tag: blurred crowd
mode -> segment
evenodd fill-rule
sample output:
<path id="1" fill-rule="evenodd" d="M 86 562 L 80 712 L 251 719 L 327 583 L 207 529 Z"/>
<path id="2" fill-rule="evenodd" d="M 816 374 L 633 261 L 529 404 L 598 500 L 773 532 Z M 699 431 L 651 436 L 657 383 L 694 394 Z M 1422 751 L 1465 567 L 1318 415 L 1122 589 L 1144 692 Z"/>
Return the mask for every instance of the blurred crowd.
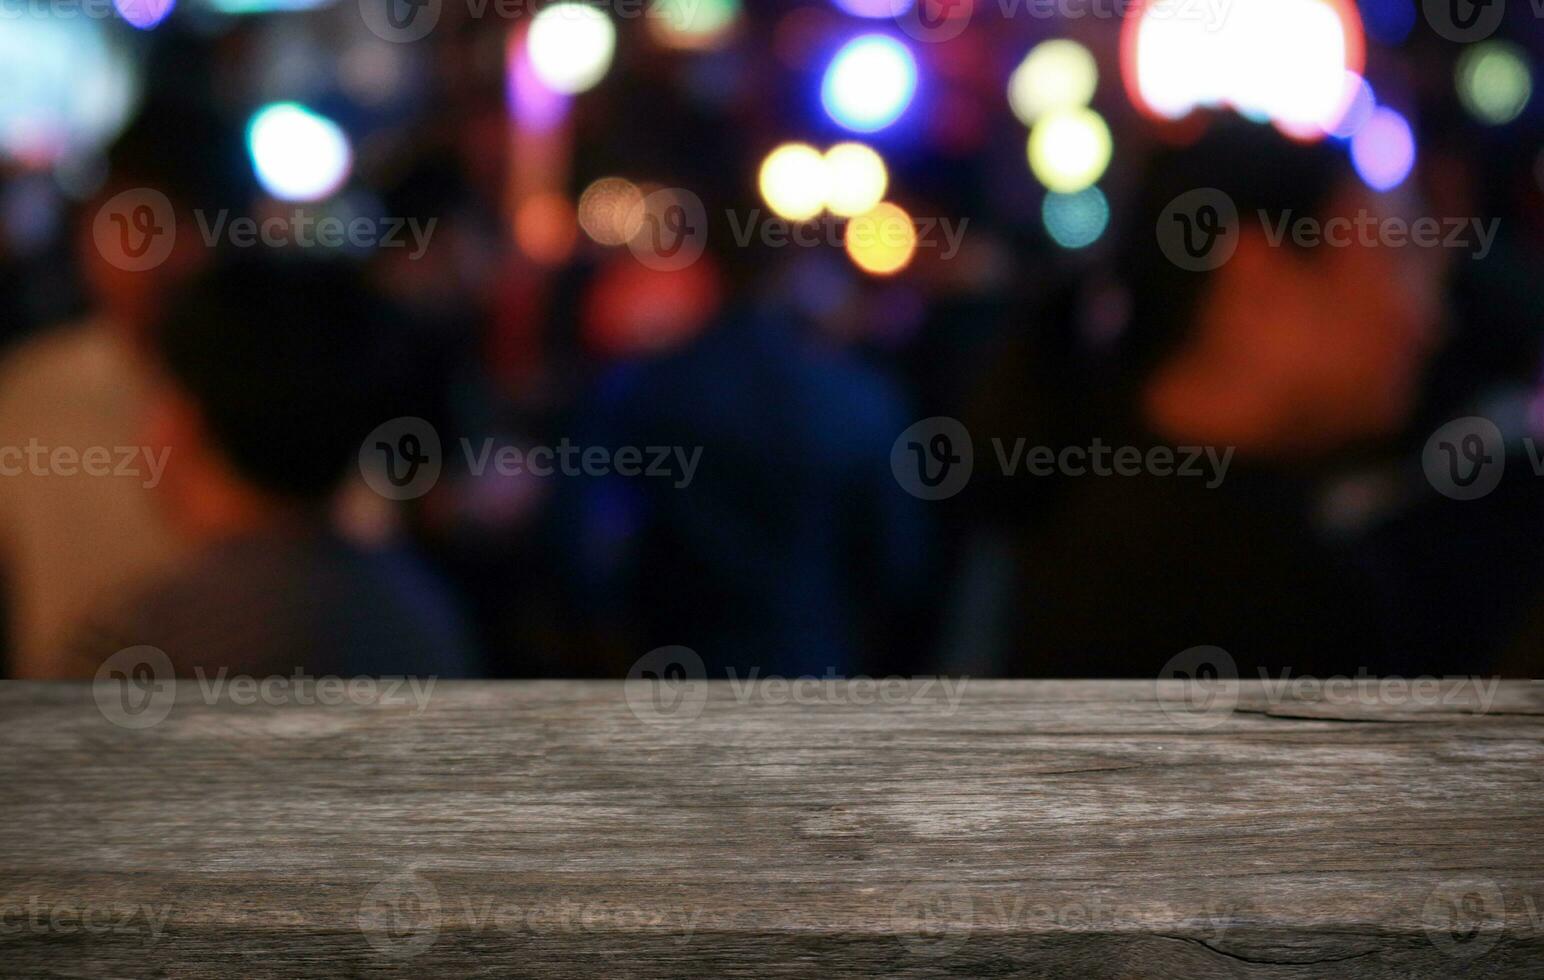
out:
<path id="1" fill-rule="evenodd" d="M 921 246 L 896 275 L 871 275 L 830 242 L 788 248 L 744 228 L 768 217 L 757 166 L 785 138 L 840 139 L 809 103 L 800 57 L 843 12 L 780 2 L 746 10 L 734 43 L 708 53 L 665 53 L 624 32 L 612 74 L 547 130 L 511 124 L 506 28 L 445 3 L 435 32 L 412 47 L 359 37 L 353 5 L 210 24 L 183 10 L 133 41 L 140 76 L 138 106 L 83 175 L 0 156 L 0 454 L 0 648 L 6 677 L 88 677 L 116 650 L 150 645 L 185 670 L 517 677 L 620 677 L 651 648 L 689 646 L 710 669 L 788 675 L 1152 676 L 1177 653 L 1202 645 L 1226 648 L 1245 672 L 1335 674 L 1538 673 L 1544 652 L 1544 440 L 1543 126 L 1538 98 L 1504 127 L 1466 115 L 1451 82 L 1460 47 L 1423 29 L 1368 53 L 1368 75 L 1402 98 L 1419 138 L 1415 169 L 1393 189 L 1372 190 L 1341 140 L 1301 140 L 1224 109 L 1161 125 L 1134 111 L 1118 83 L 1116 24 L 1048 21 L 970 30 L 929 52 L 939 76 L 911 133 L 884 145 L 892 185 L 911 213 L 964 229 L 954 249 Z M 1002 92 L 1005 73 L 1034 40 L 1070 31 L 1101 55 L 1100 105 L 1118 146 L 1103 186 L 1109 228 L 1075 249 L 1054 241 Z M 250 110 L 299 86 L 352 134 L 349 185 L 321 203 L 282 203 L 253 171 Z M 690 188 L 707 225 L 700 258 L 672 269 L 585 227 L 580 195 L 614 174 L 649 188 Z M 1279 241 L 1259 213 L 1297 218 L 1461 219 L 1481 249 Z M 210 218 L 301 214 L 390 219 L 405 247 L 242 243 Z M 1239 213 L 1221 265 L 1183 268 L 1163 240 L 1174 202 L 1197 188 L 1221 193 Z M 135 269 L 132 242 L 172 215 L 179 233 L 153 265 Z M 151 188 L 170 210 L 139 206 L 104 224 L 105 207 Z M 1525 17 L 1505 32 L 1539 62 L 1538 23 Z M 937 493 L 949 466 L 969 466 L 969 480 Z"/>

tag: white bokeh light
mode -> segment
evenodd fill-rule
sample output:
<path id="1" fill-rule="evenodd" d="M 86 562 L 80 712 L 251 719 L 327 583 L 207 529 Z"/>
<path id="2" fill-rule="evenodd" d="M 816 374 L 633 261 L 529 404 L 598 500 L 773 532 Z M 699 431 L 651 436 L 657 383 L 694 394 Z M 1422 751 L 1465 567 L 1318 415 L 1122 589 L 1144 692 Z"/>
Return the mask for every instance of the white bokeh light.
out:
<path id="1" fill-rule="evenodd" d="M 1128 25 L 1126 71 L 1138 102 L 1159 117 L 1180 118 L 1197 108 L 1227 107 L 1249 116 L 1270 120 L 1294 136 L 1320 136 L 1334 128 L 1348 107 L 1345 92 L 1346 73 L 1361 71 L 1364 45 L 1360 20 L 1353 6 L 1341 0 L 1232 0 L 1227 16 L 1214 25 L 1197 18 L 1180 16 L 1173 6 L 1179 0 L 1161 0 Z"/>
<path id="2" fill-rule="evenodd" d="M 554 91 L 563 94 L 576 94 L 590 89 L 602 79 L 611 66 L 616 44 L 616 29 L 605 12 L 583 3 L 566 2 L 552 5 L 540 11 L 533 20 L 527 38 L 531 67 L 538 79 Z"/>
<path id="3" fill-rule="evenodd" d="M 279 199 L 293 201 L 316 201 L 331 195 L 348 179 L 352 166 L 353 154 L 347 137 L 336 123 L 296 103 L 277 103 L 262 108 L 252 117 L 247 130 L 248 149 L 258 181 L 268 193 Z"/>

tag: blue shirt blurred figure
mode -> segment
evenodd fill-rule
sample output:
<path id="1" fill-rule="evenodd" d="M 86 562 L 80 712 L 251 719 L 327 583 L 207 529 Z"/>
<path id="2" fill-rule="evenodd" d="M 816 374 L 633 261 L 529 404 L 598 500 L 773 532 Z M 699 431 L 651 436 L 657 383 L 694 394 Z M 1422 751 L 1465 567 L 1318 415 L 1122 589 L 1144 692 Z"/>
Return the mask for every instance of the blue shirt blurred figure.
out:
<path id="1" fill-rule="evenodd" d="M 585 612 L 638 646 L 634 657 L 656 646 L 684 644 L 702 656 L 710 679 L 759 667 L 764 676 L 842 676 L 874 668 L 865 652 L 885 649 L 909 613 L 923 567 L 925 528 L 919 502 L 904 492 L 890 472 L 890 447 L 909 421 L 896 385 L 848 352 L 819 342 L 791 318 L 743 310 L 728 316 L 680 351 L 619 366 L 603 379 L 580 430 L 585 446 L 643 447 L 645 467 L 660 447 L 670 447 L 670 476 L 585 478 L 570 503 L 577 506 L 579 549 L 572 566 Z M 695 470 L 681 464 L 701 448 Z"/>

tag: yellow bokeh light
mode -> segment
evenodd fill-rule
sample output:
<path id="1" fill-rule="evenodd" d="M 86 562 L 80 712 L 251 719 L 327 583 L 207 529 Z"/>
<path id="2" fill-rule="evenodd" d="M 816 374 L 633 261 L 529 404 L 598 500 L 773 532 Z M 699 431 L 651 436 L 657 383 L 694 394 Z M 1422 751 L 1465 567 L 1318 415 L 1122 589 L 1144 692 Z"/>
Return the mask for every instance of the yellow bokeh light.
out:
<path id="1" fill-rule="evenodd" d="M 825 158 L 813 147 L 802 143 L 787 143 L 776 148 L 766 157 L 760 169 L 758 182 L 761 195 L 769 207 L 780 216 L 790 221 L 804 221 L 816 217 L 825 206 L 828 186 Z"/>
<path id="2" fill-rule="evenodd" d="M 617 177 L 606 177 L 597 180 L 588 186 L 580 196 L 577 212 L 578 223 L 587 235 L 601 245 L 616 246 L 624 244 L 636 234 L 642 221 L 642 191 L 630 181 Z"/>
<path id="3" fill-rule="evenodd" d="M 853 142 L 844 142 L 831 147 L 824 156 L 828 185 L 828 191 L 825 204 L 833 214 L 846 217 L 862 214 L 872 209 L 882 201 L 888 185 L 888 174 L 883 160 L 877 152 L 865 145 Z"/>
<path id="4" fill-rule="evenodd" d="M 1101 116 L 1091 108 L 1057 110 L 1042 117 L 1032 129 L 1028 143 L 1029 165 L 1036 178 L 1050 190 L 1066 194 L 1075 193 L 1092 185 L 1105 173 L 1112 155 L 1113 143 L 1109 128 Z"/>
<path id="5" fill-rule="evenodd" d="M 891 275 L 906 267 L 914 255 L 917 245 L 916 227 L 910 215 L 897 205 L 885 202 L 850 220 L 845 229 L 844 241 L 847 254 L 860 269 L 874 275 Z"/>
<path id="6" fill-rule="evenodd" d="M 1009 78 L 1008 100 L 1015 115 L 1026 125 L 1032 125 L 1045 114 L 1056 110 L 1081 108 L 1087 105 L 1095 92 L 1098 80 L 1097 64 L 1088 49 L 1075 41 L 1064 39 L 1053 39 L 1041 43 L 1033 48 Z"/>

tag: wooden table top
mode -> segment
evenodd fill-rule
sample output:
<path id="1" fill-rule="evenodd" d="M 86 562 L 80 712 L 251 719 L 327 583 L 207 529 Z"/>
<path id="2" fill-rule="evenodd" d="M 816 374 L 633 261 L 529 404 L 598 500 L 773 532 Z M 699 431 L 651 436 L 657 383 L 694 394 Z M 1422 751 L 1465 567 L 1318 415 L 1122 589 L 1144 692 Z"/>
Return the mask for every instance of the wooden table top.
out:
<path id="1" fill-rule="evenodd" d="M 1113 978 L 1544 977 L 1544 683 L 1451 680 L 1431 689 L 1275 689 L 1250 681 L 1210 708 L 1153 682 L 917 681 L 708 684 L 663 693 L 620 682 L 439 682 L 428 688 L 259 689 L 179 682 L 159 705 L 116 705 L 98 685 L 0 683 L 0 974 L 22 976 L 785 976 L 879 975 Z"/>

